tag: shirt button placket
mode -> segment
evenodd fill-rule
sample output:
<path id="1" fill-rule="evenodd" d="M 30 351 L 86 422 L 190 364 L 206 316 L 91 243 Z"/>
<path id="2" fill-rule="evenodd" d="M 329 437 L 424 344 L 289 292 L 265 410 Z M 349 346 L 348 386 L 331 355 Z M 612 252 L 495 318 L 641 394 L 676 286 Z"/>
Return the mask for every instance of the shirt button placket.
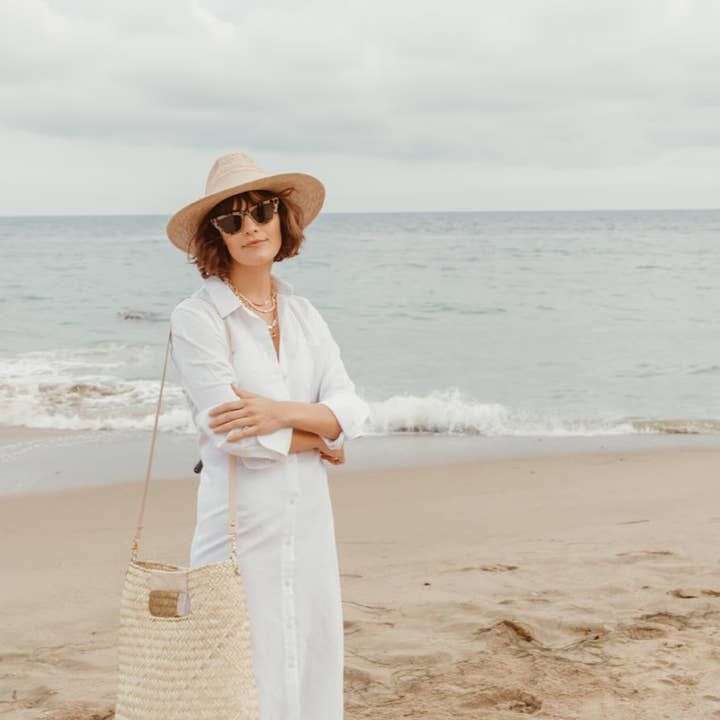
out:
<path id="1" fill-rule="evenodd" d="M 288 715 L 287 720 L 299 720 L 299 676 L 297 652 L 297 641 L 294 592 L 293 584 L 295 573 L 295 545 L 297 501 L 299 490 L 297 460 L 297 454 L 290 454 L 286 465 L 288 477 L 288 502 L 286 510 L 286 525 L 284 531 L 282 555 L 282 590 L 284 625 L 286 666 L 285 671 L 287 683 Z"/>

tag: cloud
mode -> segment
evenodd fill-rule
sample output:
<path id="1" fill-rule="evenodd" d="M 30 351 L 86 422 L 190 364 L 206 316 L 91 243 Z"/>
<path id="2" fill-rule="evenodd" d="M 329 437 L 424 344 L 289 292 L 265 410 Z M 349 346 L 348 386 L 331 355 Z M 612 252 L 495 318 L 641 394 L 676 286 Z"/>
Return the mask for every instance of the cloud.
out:
<path id="1" fill-rule="evenodd" d="M 427 3 L 395 2 L 169 2 L 45 2 L 27 0 L 0 5 L 0 147 L 35 139 L 35 148 L 84 148 L 83 157 L 98 148 L 113 156 L 172 157 L 172 151 L 210 162 L 214 154 L 237 148 L 285 163 L 311 157 L 330 173 L 342 167 L 389 167 L 387 178 L 401 182 L 452 166 L 472 184 L 489 172 L 517 179 L 509 190 L 551 178 L 588 177 L 594 172 L 613 173 L 624 182 L 678 162 L 684 170 L 716 164 L 720 145 L 720 89 L 718 85 L 720 10 L 711 0 L 638 2 L 533 0 Z M 355 205 L 345 196 L 342 206 Z"/>

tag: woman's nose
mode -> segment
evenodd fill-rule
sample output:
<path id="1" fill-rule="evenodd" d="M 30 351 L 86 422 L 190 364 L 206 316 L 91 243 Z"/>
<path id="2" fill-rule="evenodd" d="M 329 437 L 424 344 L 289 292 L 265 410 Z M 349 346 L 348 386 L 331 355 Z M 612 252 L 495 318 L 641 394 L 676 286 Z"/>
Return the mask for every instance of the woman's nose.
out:
<path id="1" fill-rule="evenodd" d="M 243 222 L 243 228 L 244 232 L 252 234 L 259 226 L 250 214 L 245 214 Z"/>

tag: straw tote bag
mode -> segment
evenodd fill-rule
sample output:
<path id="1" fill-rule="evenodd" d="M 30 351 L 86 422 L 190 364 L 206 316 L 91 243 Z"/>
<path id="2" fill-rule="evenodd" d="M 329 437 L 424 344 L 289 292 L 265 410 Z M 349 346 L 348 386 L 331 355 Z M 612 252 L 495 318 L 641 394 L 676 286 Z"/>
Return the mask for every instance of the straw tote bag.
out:
<path id="1" fill-rule="evenodd" d="M 171 340 L 169 333 L 138 523 L 122 590 L 118 639 L 118 676 L 115 720 L 259 720 L 259 710 L 253 662 L 250 628 L 242 577 L 237 561 L 235 514 L 237 490 L 237 457 L 229 454 L 228 501 L 229 558 L 194 568 L 187 568 L 164 562 L 138 559 L 139 546 Z"/>

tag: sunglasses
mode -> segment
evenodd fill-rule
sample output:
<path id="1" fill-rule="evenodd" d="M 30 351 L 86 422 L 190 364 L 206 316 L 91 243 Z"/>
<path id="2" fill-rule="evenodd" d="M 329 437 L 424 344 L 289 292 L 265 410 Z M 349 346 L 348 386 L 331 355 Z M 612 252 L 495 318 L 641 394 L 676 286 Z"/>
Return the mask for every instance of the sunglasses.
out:
<path id="1" fill-rule="evenodd" d="M 244 210 L 240 210 L 214 217 L 210 221 L 216 228 L 226 234 L 235 234 L 241 231 L 244 223 L 244 218 L 246 214 L 251 216 L 256 223 L 261 224 L 266 224 L 271 220 L 278 209 L 280 199 L 276 197 L 271 199 L 260 202 Z"/>

